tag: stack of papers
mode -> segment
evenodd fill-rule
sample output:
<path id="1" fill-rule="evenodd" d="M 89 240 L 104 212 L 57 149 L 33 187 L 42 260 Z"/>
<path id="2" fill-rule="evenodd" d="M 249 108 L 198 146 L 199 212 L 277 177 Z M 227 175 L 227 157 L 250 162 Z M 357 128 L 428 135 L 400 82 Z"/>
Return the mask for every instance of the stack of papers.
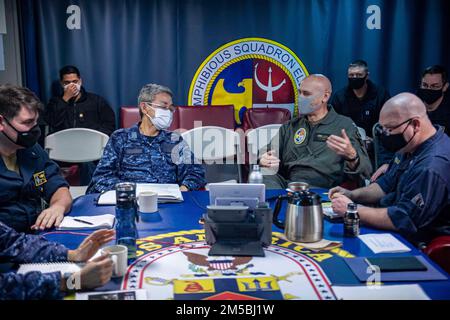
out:
<path id="1" fill-rule="evenodd" d="M 412 250 L 406 246 L 391 234 L 384 233 L 382 234 L 368 234 L 360 235 L 359 237 L 375 254 L 382 253 L 395 253 L 408 252 Z"/>
<path id="2" fill-rule="evenodd" d="M 54 263 L 39 263 L 21 264 L 17 272 L 19 274 L 25 274 L 29 272 L 36 271 L 43 273 L 61 272 L 62 273 L 72 273 L 81 270 L 82 265 L 79 265 L 75 263 L 67 262 L 56 262 Z"/>
<path id="3" fill-rule="evenodd" d="M 115 216 L 111 214 L 103 214 L 105 215 L 89 216 L 66 216 L 63 220 L 60 225 L 57 229 L 60 230 L 66 230 L 87 229 L 100 229 L 104 228 L 111 229 L 114 225 L 115 220 Z"/>
<path id="4" fill-rule="evenodd" d="M 145 191 L 152 191 L 158 193 L 158 202 L 162 203 L 165 202 L 181 202 L 184 200 L 181 192 L 177 184 L 136 184 L 136 196 Z M 116 205 L 116 190 L 111 190 L 103 193 L 99 196 L 97 204 L 100 205 Z"/>
<path id="5" fill-rule="evenodd" d="M 387 285 L 355 286 L 333 286 L 333 290 L 338 300 L 431 300 L 425 293 L 420 286 L 415 284 L 413 285 Z"/>

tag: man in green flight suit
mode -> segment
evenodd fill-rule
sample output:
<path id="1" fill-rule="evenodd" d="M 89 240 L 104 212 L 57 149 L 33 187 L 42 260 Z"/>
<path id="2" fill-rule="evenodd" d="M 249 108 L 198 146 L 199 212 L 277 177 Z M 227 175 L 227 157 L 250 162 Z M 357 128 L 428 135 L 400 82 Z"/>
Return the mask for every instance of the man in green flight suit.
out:
<path id="1" fill-rule="evenodd" d="M 283 125 L 276 136 L 271 140 L 269 151 L 263 154 L 259 162 L 261 167 L 269 168 L 272 174 L 264 175 L 264 182 L 269 189 L 278 188 L 286 188 L 288 183 L 294 181 L 304 181 L 315 187 L 330 188 L 348 181 L 355 181 L 360 185 L 369 178 L 372 170 L 369 158 L 356 126 L 350 118 L 337 114 L 331 105 L 327 104 L 332 92 L 332 86 L 328 78 L 322 75 L 317 74 L 306 77 L 300 85 L 299 94 L 299 112 L 300 116 Z"/>

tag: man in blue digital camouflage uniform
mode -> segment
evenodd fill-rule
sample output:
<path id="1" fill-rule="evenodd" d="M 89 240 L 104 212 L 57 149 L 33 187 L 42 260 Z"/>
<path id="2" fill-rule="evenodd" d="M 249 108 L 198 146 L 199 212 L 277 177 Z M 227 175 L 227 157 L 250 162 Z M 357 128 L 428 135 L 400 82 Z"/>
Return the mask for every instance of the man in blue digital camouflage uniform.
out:
<path id="1" fill-rule="evenodd" d="M 141 117 L 141 122 L 130 128 L 117 130 L 111 135 L 102 157 L 95 171 L 87 192 L 94 193 L 114 189 L 117 182 L 160 183 L 164 184 L 175 183 L 179 185 L 181 191 L 196 190 L 201 188 L 206 184 L 204 168 L 198 164 L 194 164 L 194 157 L 187 144 L 178 133 L 166 131 L 172 121 L 174 108 L 172 100 L 173 94 L 169 88 L 154 84 L 147 84 L 141 89 L 138 100 Z"/>
<path id="2" fill-rule="evenodd" d="M 79 272 L 63 275 L 59 272 L 46 273 L 36 272 L 29 272 L 25 274 L 18 274 L 14 272 L 0 273 L 0 300 L 47 299 L 61 299 L 67 291 L 81 289 L 92 289 L 106 284 L 111 278 L 113 266 L 112 261 L 107 255 L 102 255 L 86 264 Z M 85 239 L 76 250 L 70 250 L 62 245 L 48 241 L 42 237 L 18 233 L 4 224 L 0 222 L 0 262 L 25 263 L 39 263 L 69 261 L 76 262 L 86 262 L 96 253 L 101 246 L 113 240 L 115 234 L 114 230 L 98 230 Z"/>
<path id="3" fill-rule="evenodd" d="M 0 221 L 20 232 L 29 232 L 33 229 L 44 229 L 59 225 L 65 215 L 70 209 L 72 201 L 68 188 L 68 184 L 59 173 L 59 168 L 54 162 L 50 160 L 46 152 L 36 143 L 40 135 L 40 130 L 37 124 L 38 118 L 38 112 L 41 107 L 40 101 L 29 89 L 4 84 L 0 89 Z"/>
<path id="4" fill-rule="evenodd" d="M 330 190 L 333 210 L 341 215 L 345 213 L 348 203 L 353 201 L 364 205 L 379 206 L 379 208 L 359 206 L 358 210 L 362 223 L 378 228 L 398 231 L 418 246 L 429 241 L 437 236 L 450 234 L 450 139 L 444 132 L 442 127 L 433 125 L 427 115 L 424 103 L 417 96 L 407 93 L 402 93 L 392 98 L 385 103 L 380 114 L 380 141 L 386 149 L 397 153 L 395 158 L 390 162 L 389 169 L 386 174 L 367 187 L 349 191 L 339 187 Z"/>

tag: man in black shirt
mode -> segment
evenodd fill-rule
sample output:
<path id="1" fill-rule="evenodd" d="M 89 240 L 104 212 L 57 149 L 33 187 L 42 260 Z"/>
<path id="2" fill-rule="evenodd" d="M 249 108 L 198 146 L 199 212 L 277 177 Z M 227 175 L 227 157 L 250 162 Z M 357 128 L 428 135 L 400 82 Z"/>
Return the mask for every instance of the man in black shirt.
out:
<path id="1" fill-rule="evenodd" d="M 446 70 L 443 66 L 435 65 L 424 70 L 422 76 L 421 85 L 417 93 L 426 105 L 428 116 L 433 124 L 437 124 L 443 126 L 446 134 L 448 135 L 450 131 L 450 100 L 448 88 L 449 87 L 448 78 L 448 74 Z"/>
<path id="2" fill-rule="evenodd" d="M 71 128 L 87 128 L 102 132 L 110 136 L 115 129 L 115 114 L 104 98 L 98 95 L 86 91 L 82 86 L 82 81 L 78 68 L 69 65 L 62 68 L 59 73 L 60 77 L 60 83 L 64 90 L 62 95 L 53 97 L 49 102 L 46 108 L 44 115 L 45 122 L 49 125 L 49 132 L 52 133 Z M 88 185 L 96 166 L 93 162 L 79 163 L 80 171 L 80 185 Z"/>
<path id="3" fill-rule="evenodd" d="M 372 129 L 374 124 L 378 122 L 380 111 L 385 102 L 391 97 L 387 90 L 380 86 L 375 85 L 369 78 L 369 72 L 367 63 L 362 60 L 356 60 L 349 65 L 348 70 L 348 85 L 335 93 L 332 98 L 331 103 L 338 114 L 350 117 L 355 123 L 359 127 L 363 128 L 368 136 L 372 136 Z"/>
<path id="4" fill-rule="evenodd" d="M 65 66 L 60 71 L 60 82 L 64 90 L 63 95 L 53 97 L 48 104 L 45 113 L 45 119 L 50 128 L 50 133 L 52 133 L 66 129 L 73 128 L 87 128 L 99 131 L 109 135 L 115 130 L 115 114 L 104 98 L 93 93 L 87 92 L 82 86 L 82 81 L 79 70 L 74 66 Z"/>

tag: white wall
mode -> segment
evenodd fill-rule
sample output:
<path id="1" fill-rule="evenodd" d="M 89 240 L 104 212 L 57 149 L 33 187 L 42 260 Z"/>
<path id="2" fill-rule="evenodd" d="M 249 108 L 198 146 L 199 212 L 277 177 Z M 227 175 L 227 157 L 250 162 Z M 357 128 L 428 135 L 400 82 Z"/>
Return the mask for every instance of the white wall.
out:
<path id="1" fill-rule="evenodd" d="M 4 13 L 0 12 L 0 35 L 2 44 L 0 44 L 0 48 L 3 52 L 0 55 L 0 60 L 3 54 L 4 68 L 3 71 L 1 60 L 0 63 L 0 84 L 10 83 L 11 84 L 22 85 L 21 65 L 19 32 L 18 25 L 17 6 L 15 0 L 0 0 L 0 11 L 4 7 Z M 6 25 L 6 30 L 2 27 Z"/>

